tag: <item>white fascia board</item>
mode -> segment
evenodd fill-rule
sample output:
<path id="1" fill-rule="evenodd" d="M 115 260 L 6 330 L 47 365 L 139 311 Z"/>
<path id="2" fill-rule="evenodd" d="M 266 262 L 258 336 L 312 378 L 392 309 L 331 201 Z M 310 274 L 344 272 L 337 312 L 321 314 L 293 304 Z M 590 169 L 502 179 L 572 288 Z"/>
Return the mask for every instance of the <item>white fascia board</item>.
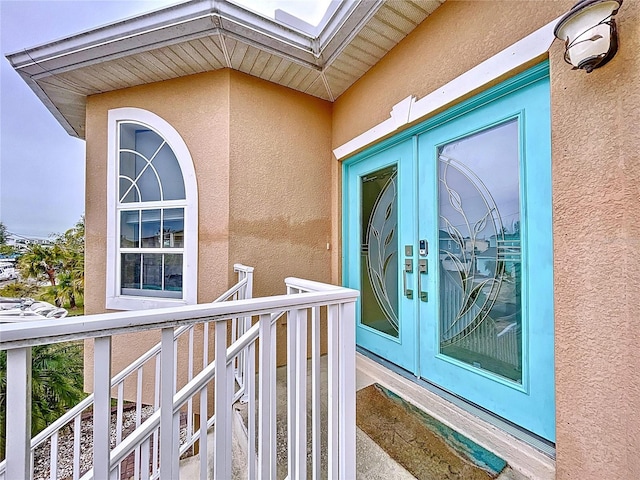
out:
<path id="1" fill-rule="evenodd" d="M 317 40 L 318 44 L 318 56 L 323 59 L 323 65 L 329 65 L 344 49 L 349 43 L 351 39 L 355 37 L 370 18 L 374 16 L 383 5 L 384 0 L 373 0 L 363 1 L 361 0 L 357 2 L 345 2 L 341 4 L 327 24 L 322 30 Z"/>
<path id="2" fill-rule="evenodd" d="M 281 55 L 302 56 L 301 60 L 314 62 L 313 38 L 228 2 L 203 0 L 177 5 L 81 33 L 74 36 L 6 55 L 15 70 L 21 70 L 31 75 L 37 75 L 45 71 L 53 74 L 159 47 L 217 33 L 226 26 L 230 31 L 260 43 L 264 43 L 279 51 Z"/>
<path id="3" fill-rule="evenodd" d="M 129 18 L 78 33 L 68 37 L 32 47 L 7 55 L 15 69 L 23 68 L 34 63 L 39 63 L 91 48 L 127 38 L 134 37 L 146 32 L 160 29 L 175 24 L 182 24 L 187 20 L 200 17 L 211 12 L 210 1 L 183 3 L 145 14 Z"/>
<path id="4" fill-rule="evenodd" d="M 407 97 L 393 107 L 390 118 L 373 127 L 337 148 L 333 151 L 336 158 L 340 160 L 390 135 L 396 131 L 418 120 L 423 119 L 439 109 L 453 102 L 471 92 L 478 90 L 492 81 L 545 54 L 549 49 L 555 38 L 553 30 L 560 17 L 554 20 L 456 78 L 419 100 L 414 97 Z"/>
<path id="5" fill-rule="evenodd" d="M 316 67 L 316 58 L 310 41 L 306 44 L 296 43 L 268 31 L 232 18 L 220 16 L 221 29 L 221 33 L 227 36 L 232 36 L 242 42 L 251 44 L 261 49 L 267 49 L 280 56 L 296 61 L 304 63 L 308 67 Z"/>

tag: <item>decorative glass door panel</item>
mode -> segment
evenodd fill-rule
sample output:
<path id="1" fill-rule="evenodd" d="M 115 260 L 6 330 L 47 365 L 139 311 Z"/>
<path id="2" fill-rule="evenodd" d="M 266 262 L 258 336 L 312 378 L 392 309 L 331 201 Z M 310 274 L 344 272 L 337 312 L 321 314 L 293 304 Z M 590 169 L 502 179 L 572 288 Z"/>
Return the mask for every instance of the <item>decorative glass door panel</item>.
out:
<path id="1" fill-rule="evenodd" d="M 498 125 L 437 147 L 438 168 L 439 248 L 439 349 L 442 354 L 522 384 L 521 282 L 519 147 L 518 120 L 514 119 Z"/>
<path id="2" fill-rule="evenodd" d="M 361 213 L 362 223 L 361 272 L 362 298 L 361 323 L 393 337 L 399 338 L 398 301 L 398 238 L 397 185 L 397 166 L 393 165 L 361 177 Z"/>

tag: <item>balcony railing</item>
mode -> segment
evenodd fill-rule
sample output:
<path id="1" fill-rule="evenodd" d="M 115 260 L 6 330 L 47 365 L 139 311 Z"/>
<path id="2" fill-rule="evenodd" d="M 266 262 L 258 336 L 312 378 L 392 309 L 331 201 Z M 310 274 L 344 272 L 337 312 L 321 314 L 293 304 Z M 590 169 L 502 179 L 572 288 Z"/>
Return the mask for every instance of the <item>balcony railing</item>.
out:
<path id="1" fill-rule="evenodd" d="M 48 448 L 49 479 L 54 480 L 59 477 L 78 480 L 87 469 L 83 467 L 88 463 L 86 457 L 90 457 L 91 451 L 83 450 L 81 437 L 83 417 L 92 416 L 95 395 L 91 394 L 34 437 L 31 441 L 31 451 L 32 465 L 35 458 L 44 454 Z M 135 399 L 135 429 L 141 426 L 145 409 L 142 402 L 143 380 L 150 376 L 153 383 L 154 400 L 151 408 L 155 411 L 159 409 L 160 387 L 160 358 L 161 344 L 158 343 L 117 374 L 111 380 L 111 393 L 116 402 L 115 424 L 111 428 L 115 434 L 115 443 L 116 447 L 122 440 L 127 421 L 124 417 L 125 394 L 124 389 L 126 382 L 135 389 L 129 392 L 128 396 Z M 213 303 L 251 298 L 253 285 L 253 268 L 235 263 L 234 270 L 238 276 L 237 283 L 213 301 Z M 193 378 L 195 349 L 194 342 L 195 325 L 187 325 L 176 329 L 174 336 L 174 349 L 187 348 L 187 371 L 182 373 L 188 382 Z M 193 430 L 193 398 L 187 402 L 186 423 L 186 441 L 181 442 L 180 455 L 184 454 L 198 439 Z M 209 323 L 205 322 L 202 327 L 202 346 L 199 352 L 203 360 L 202 368 L 206 368 L 209 361 Z M 61 433 L 72 427 L 73 433 L 71 459 L 60 445 Z M 236 340 L 246 330 L 245 319 L 239 321 L 235 319 L 232 322 L 232 341 Z M 244 393 L 243 365 L 238 362 L 236 370 L 238 389 L 235 400 Z M 157 432 L 155 432 L 152 465 L 156 466 L 154 473 L 157 473 L 158 457 L 158 449 Z M 140 453 L 139 447 L 135 452 L 135 466 L 134 477 L 139 479 Z M 2 479 L 6 468 L 6 460 L 0 463 L 0 479 Z M 209 428 L 214 421 L 209 418 Z"/>
<path id="2" fill-rule="evenodd" d="M 75 440 L 79 436 L 82 407 L 78 407 L 34 439 L 30 438 L 31 346 L 94 338 L 94 394 L 82 403 L 92 402 L 93 426 L 93 467 L 84 473 L 75 458 L 81 442 L 74 442 L 74 465 L 72 479 L 121 479 L 124 459 L 134 457 L 135 479 L 178 479 L 180 456 L 194 444 L 200 453 L 200 479 L 211 478 L 207 465 L 209 449 L 214 454 L 213 478 L 231 479 L 232 443 L 232 404 L 240 398 L 248 403 L 247 432 L 249 446 L 246 462 L 247 479 L 271 479 L 276 477 L 276 320 L 283 315 L 287 318 L 288 420 L 288 478 L 307 478 L 307 403 L 311 403 L 312 419 L 312 476 L 319 479 L 320 465 L 319 365 L 320 349 L 320 317 L 326 317 L 328 342 L 328 391 L 329 409 L 327 418 L 329 478 L 355 478 L 355 303 L 358 293 L 352 290 L 298 279 L 287 279 L 288 295 L 250 299 L 242 299 L 175 308 L 104 314 L 25 324 L 0 325 L 0 349 L 7 349 L 7 405 L 11 405 L 11 415 L 7 415 L 7 459 L 0 476 L 5 479 L 32 478 L 33 450 L 47 440 L 53 453 L 62 425 L 72 430 Z M 112 379 L 111 374 L 112 336 L 160 329 L 162 342 Z M 125 381 L 136 384 L 135 428 L 125 437 L 121 427 Z M 152 370 L 155 386 L 153 413 L 144 420 L 141 414 L 141 388 L 144 372 Z M 193 375 L 194 329 L 203 333 L 203 369 Z M 188 347 L 188 365 L 186 378 L 179 378 L 177 338 L 181 333 Z M 307 400 L 307 330 L 311 328 L 312 397 Z M 110 445 L 112 407 L 115 398 L 115 445 Z M 52 453 L 50 478 L 57 478 L 57 456 Z M 247 275 L 232 296 L 247 292 Z M 214 440 L 208 444 L 207 433 L 212 427 Z M 180 419 L 185 419 L 181 444 Z M 213 338 L 209 338 L 209 325 L 213 327 Z M 213 348 L 213 356 L 208 353 L 209 343 Z"/>

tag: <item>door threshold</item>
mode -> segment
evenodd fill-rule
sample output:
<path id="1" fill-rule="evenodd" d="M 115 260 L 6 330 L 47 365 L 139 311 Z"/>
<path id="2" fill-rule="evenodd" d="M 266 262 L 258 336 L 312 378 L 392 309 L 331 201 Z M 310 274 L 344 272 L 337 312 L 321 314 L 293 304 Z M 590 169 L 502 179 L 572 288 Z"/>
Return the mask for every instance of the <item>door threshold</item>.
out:
<path id="1" fill-rule="evenodd" d="M 356 357 L 356 367 L 358 371 L 358 390 L 372 383 L 378 383 L 391 390 L 407 401 L 456 431 L 503 458 L 512 469 L 532 480 L 555 480 L 555 447 L 542 439 L 520 429 L 514 425 L 499 418 L 474 405 L 469 404 L 458 397 L 414 376 L 410 373 L 371 353 L 359 348 Z"/>

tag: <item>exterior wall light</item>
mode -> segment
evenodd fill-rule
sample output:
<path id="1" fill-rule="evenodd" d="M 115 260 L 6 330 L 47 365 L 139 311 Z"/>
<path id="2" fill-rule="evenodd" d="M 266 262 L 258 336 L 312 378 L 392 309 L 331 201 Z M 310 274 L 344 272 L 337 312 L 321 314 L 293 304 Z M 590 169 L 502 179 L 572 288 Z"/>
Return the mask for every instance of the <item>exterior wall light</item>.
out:
<path id="1" fill-rule="evenodd" d="M 581 0 L 567 13 L 561 18 L 554 30 L 554 35 L 559 39 L 565 42 L 566 51 L 564 57 L 566 62 L 570 64 L 576 69 L 584 69 L 587 73 L 606 64 L 616 54 L 618 46 L 616 25 L 614 17 L 624 0 Z"/>

